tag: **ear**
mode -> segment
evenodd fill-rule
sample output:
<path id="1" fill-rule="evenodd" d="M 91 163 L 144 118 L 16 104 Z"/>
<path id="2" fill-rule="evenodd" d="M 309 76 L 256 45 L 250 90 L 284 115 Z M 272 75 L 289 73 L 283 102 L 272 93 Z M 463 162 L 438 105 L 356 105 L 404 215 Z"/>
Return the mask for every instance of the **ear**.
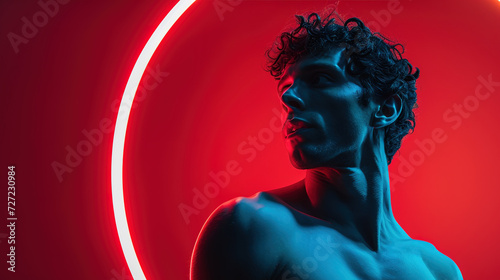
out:
<path id="1" fill-rule="evenodd" d="M 400 96 L 395 94 L 385 99 L 382 105 L 378 106 L 378 110 L 374 114 L 371 121 L 371 125 L 376 128 L 379 128 L 387 126 L 394 122 L 399 116 L 401 112 L 402 108 L 402 102 Z"/>

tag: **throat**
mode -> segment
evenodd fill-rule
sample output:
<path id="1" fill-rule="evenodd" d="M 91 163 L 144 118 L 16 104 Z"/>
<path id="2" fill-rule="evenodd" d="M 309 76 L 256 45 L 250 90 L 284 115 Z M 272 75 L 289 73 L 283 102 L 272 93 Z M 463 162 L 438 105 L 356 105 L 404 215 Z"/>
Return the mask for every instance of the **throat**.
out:
<path id="1" fill-rule="evenodd" d="M 359 169 L 351 168 L 336 169 L 330 168 L 308 169 L 304 183 L 310 205 L 317 217 L 328 222 L 338 231 L 354 241 L 363 243 L 373 251 L 378 251 L 383 240 L 387 238 L 391 238 L 391 234 L 402 231 L 393 216 L 390 201 L 389 178 L 384 178 L 383 174 L 368 174 Z"/>

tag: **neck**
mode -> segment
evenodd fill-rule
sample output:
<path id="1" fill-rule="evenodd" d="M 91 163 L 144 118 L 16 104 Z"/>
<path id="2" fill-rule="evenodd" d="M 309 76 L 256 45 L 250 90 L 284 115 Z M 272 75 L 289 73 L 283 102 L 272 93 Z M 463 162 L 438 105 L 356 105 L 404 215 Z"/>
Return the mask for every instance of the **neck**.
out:
<path id="1" fill-rule="evenodd" d="M 378 251 L 382 242 L 405 234 L 394 218 L 392 211 L 390 196 L 389 176 L 384 149 L 370 149 L 373 152 L 365 153 L 354 167 L 325 167 L 310 169 L 306 172 L 305 185 L 306 191 L 312 207 L 319 217 L 331 222 L 337 229 L 348 237 L 364 243 L 374 251 Z"/>

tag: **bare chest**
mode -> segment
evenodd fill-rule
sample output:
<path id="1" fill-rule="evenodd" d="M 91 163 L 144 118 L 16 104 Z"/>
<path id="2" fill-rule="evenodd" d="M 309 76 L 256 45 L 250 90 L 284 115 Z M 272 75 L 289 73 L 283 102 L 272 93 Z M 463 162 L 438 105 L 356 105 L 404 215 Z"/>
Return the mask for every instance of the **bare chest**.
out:
<path id="1" fill-rule="evenodd" d="M 293 280 L 306 279 L 315 280 L 356 279 L 406 279 L 410 280 L 435 279 L 423 260 L 417 243 L 412 244 L 403 244 L 374 252 L 362 244 L 357 243 L 338 234 L 322 230 L 307 229 L 295 233 L 289 240 L 281 265 L 273 278 L 283 280 Z"/>

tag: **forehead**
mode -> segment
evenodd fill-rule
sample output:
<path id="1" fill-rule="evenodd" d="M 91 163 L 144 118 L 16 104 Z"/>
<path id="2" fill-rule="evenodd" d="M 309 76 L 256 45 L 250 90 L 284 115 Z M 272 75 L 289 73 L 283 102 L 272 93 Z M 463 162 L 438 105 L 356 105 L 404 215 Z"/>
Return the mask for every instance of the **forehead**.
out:
<path id="1" fill-rule="evenodd" d="M 280 82 L 292 78 L 299 73 L 308 71 L 313 69 L 320 68 L 329 68 L 336 71 L 341 72 L 345 72 L 345 67 L 347 63 L 347 58 L 345 55 L 345 48 L 334 48 L 326 52 L 319 55 L 309 55 L 302 58 L 295 63 L 287 65 L 282 76 L 280 78 Z"/>

